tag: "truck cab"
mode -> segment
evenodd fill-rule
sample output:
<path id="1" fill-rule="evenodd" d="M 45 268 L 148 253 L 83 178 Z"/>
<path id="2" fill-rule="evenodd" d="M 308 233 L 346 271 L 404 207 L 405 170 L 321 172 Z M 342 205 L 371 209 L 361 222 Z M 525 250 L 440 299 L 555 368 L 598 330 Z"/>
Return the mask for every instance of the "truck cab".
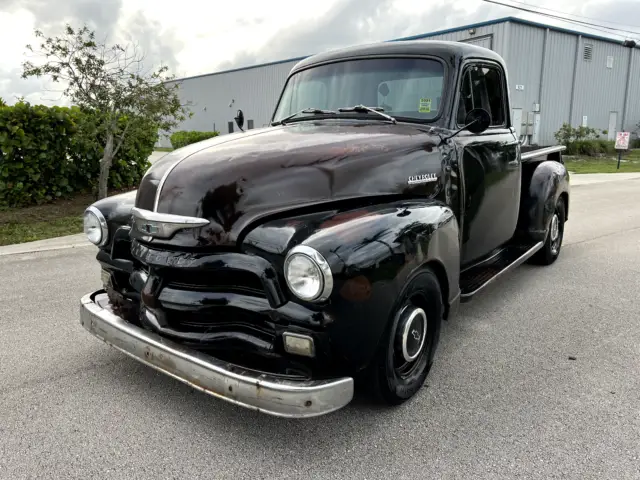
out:
<path id="1" fill-rule="evenodd" d="M 81 323 L 90 333 L 144 363 L 215 397 L 277 416 L 306 417 L 327 414 L 350 403 L 357 382 L 390 406 L 403 403 L 419 392 L 434 362 L 442 322 L 454 315 L 460 302 L 468 300 L 524 261 L 548 265 L 558 259 L 569 206 L 569 176 L 562 162 L 561 145 L 522 152 L 510 119 L 508 76 L 503 59 L 493 51 L 457 42 L 403 41 L 339 49 L 303 59 L 291 70 L 280 95 L 270 125 L 207 140 L 170 152 L 147 171 L 136 192 L 101 199 L 87 208 L 84 225 L 88 238 L 98 246 L 97 260 L 102 268 L 103 288 L 81 298 Z"/>

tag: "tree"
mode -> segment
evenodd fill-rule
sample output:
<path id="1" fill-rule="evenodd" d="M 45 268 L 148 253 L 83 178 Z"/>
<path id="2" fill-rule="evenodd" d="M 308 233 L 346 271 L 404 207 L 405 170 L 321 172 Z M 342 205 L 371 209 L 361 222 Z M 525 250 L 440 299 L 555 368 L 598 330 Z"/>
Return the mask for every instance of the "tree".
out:
<path id="1" fill-rule="evenodd" d="M 47 37 L 39 30 L 35 30 L 35 36 L 42 39 L 39 51 L 35 52 L 31 45 L 25 46 L 29 51 L 41 56 L 41 62 L 37 64 L 31 61 L 24 61 L 22 78 L 48 76 L 55 82 L 66 84 L 63 94 L 79 107 L 95 111 L 100 117 L 98 131 L 104 146 L 100 167 L 98 195 L 99 199 L 107 196 L 109 173 L 113 160 L 130 131 L 129 127 L 134 120 L 141 118 L 151 123 L 159 130 L 168 130 L 186 118 L 189 113 L 186 105 L 182 104 L 178 96 L 179 83 L 175 82 L 169 84 L 175 77 L 168 74 L 168 67 L 162 66 L 145 70 L 144 63 L 145 57 L 136 44 L 108 44 L 96 40 L 95 32 L 91 31 L 86 25 L 79 29 L 66 25 L 63 35 Z"/>
<path id="2" fill-rule="evenodd" d="M 8 105 L 4 102 L 4 101 L 2 97 L 0 97 L 0 107 L 3 107 Z"/>

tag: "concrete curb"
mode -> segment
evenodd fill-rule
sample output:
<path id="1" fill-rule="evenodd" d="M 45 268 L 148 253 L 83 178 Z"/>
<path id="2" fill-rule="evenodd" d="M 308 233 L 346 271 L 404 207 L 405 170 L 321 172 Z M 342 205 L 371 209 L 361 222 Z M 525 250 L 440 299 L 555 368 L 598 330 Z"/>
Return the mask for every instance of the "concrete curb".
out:
<path id="1" fill-rule="evenodd" d="M 616 181 L 633 180 L 640 179 L 640 172 L 625 172 L 621 173 L 607 173 L 585 174 L 570 174 L 570 186 L 581 186 Z"/>
<path id="2" fill-rule="evenodd" d="M 11 245 L 0 247 L 0 256 L 29 253 L 74 248 L 80 248 L 94 246 L 86 238 L 83 232 L 80 234 L 72 235 L 37 241 Z M 628 173 L 587 174 L 571 174 L 570 183 L 572 187 L 615 181 L 634 180 L 640 179 L 640 172 L 636 173 Z M 157 152 L 163 155 L 167 152 Z"/>
<path id="3" fill-rule="evenodd" d="M 54 238 L 30 242 L 16 244 L 0 247 L 0 256 L 30 253 L 63 249 L 95 246 L 87 240 L 85 234 L 78 234 Z"/>

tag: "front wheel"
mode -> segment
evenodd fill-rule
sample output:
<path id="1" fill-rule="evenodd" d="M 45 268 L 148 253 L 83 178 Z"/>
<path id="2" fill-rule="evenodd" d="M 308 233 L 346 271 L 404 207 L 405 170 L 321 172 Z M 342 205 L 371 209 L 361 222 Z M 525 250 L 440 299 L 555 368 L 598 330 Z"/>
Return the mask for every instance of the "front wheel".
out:
<path id="1" fill-rule="evenodd" d="M 565 206 L 563 198 L 559 197 L 551 219 L 549 228 L 545 242 L 543 246 L 532 258 L 532 262 L 541 265 L 549 265 L 555 262 L 559 255 L 561 250 L 564 232 L 565 218 Z"/>
<path id="2" fill-rule="evenodd" d="M 432 270 L 426 268 L 413 278 L 397 302 L 388 326 L 371 368 L 373 388 L 377 397 L 389 405 L 398 405 L 406 401 L 418 392 L 423 385 L 431 368 L 439 337 L 440 328 L 444 310 L 441 288 L 438 279 Z"/>

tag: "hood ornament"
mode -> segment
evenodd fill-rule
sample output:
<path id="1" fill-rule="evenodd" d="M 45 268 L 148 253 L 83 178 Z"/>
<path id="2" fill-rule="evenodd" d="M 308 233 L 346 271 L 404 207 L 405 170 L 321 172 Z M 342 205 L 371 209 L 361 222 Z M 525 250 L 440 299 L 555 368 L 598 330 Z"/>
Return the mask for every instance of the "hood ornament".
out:
<path id="1" fill-rule="evenodd" d="M 427 183 L 434 182 L 438 180 L 438 175 L 432 173 L 428 174 L 415 175 L 410 176 L 407 183 L 410 185 L 422 184 Z"/>

